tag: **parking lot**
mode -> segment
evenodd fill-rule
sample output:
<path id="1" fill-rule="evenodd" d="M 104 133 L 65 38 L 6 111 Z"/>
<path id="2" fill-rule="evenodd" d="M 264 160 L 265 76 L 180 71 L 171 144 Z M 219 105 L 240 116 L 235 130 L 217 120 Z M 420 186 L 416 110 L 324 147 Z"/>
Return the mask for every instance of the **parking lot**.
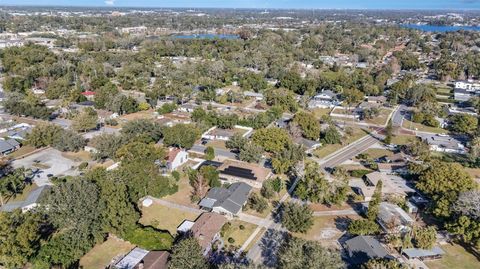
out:
<path id="1" fill-rule="evenodd" d="M 22 159 L 16 160 L 12 163 L 14 168 L 19 168 L 21 167 L 34 169 L 36 168 L 39 170 L 35 173 L 34 182 L 39 186 L 47 185 L 51 184 L 49 177 L 54 176 L 65 176 L 69 175 L 73 176 L 78 174 L 78 172 L 74 167 L 80 164 L 62 156 L 60 151 L 50 148 L 41 151 L 29 156 Z"/>

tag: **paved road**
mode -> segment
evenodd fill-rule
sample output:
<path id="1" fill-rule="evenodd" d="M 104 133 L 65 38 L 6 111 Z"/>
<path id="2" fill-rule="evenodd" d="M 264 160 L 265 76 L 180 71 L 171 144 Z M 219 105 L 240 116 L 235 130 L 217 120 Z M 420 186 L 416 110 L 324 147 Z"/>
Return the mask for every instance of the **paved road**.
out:
<path id="1" fill-rule="evenodd" d="M 404 105 L 399 105 L 397 109 L 395 111 L 392 117 L 392 125 L 395 127 L 401 127 L 404 119 L 404 115 L 408 112 L 408 108 Z"/>
<path id="2" fill-rule="evenodd" d="M 215 155 L 216 156 L 220 156 L 226 158 L 235 160 L 236 158 L 237 160 L 237 156 L 235 153 L 229 152 L 231 151 L 215 148 L 214 147 Z M 196 144 L 189 150 L 196 153 L 204 154 L 205 150 L 206 150 L 206 146 Z"/>

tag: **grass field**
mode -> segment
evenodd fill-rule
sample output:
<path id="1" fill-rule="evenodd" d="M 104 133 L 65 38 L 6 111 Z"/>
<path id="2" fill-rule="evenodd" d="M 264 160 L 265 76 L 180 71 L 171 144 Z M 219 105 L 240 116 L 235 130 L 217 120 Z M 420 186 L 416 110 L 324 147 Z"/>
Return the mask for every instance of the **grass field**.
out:
<path id="1" fill-rule="evenodd" d="M 364 152 L 364 154 L 368 154 L 370 157 L 374 159 L 379 158 L 385 156 L 392 156 L 395 154 L 391 151 L 386 149 L 383 149 L 371 148 Z"/>
<path id="2" fill-rule="evenodd" d="M 465 250 L 464 248 L 458 245 L 455 244 L 451 245 L 442 245 L 441 247 L 446 253 L 443 258 L 438 260 L 424 262 L 430 269 L 462 269 L 479 268 L 480 261 L 473 255 Z"/>
<path id="3" fill-rule="evenodd" d="M 164 197 L 165 200 L 184 205 L 188 206 L 192 206 L 191 200 L 190 197 L 193 190 L 186 175 L 183 173 L 181 173 L 181 178 L 177 183 L 178 187 L 178 191 L 174 194 Z"/>
<path id="4" fill-rule="evenodd" d="M 177 228 L 184 220 L 194 221 L 199 215 L 187 212 L 162 206 L 163 205 L 154 204 L 149 207 L 142 209 L 142 217 L 139 222 L 145 225 L 150 225 L 162 230 L 168 230 L 172 235 L 176 234 Z"/>
<path id="5" fill-rule="evenodd" d="M 17 158 L 30 153 L 36 150 L 36 148 L 32 146 L 28 145 L 24 145 L 26 146 L 23 146 L 18 150 L 8 155 L 8 157 L 13 158 Z"/>
<path id="6" fill-rule="evenodd" d="M 392 144 L 400 145 L 404 145 L 409 144 L 414 138 L 415 140 L 415 136 L 411 135 L 410 135 L 398 134 L 400 135 L 395 135 L 392 139 Z"/>
<path id="7" fill-rule="evenodd" d="M 315 117 L 315 118 L 319 119 L 324 115 L 328 115 L 330 113 L 331 109 L 327 108 L 314 108 L 316 109 L 312 109 L 311 111 Z"/>
<path id="8" fill-rule="evenodd" d="M 304 234 L 300 233 L 294 233 L 295 236 L 308 240 L 335 240 L 339 238 L 347 227 L 347 223 L 351 220 L 361 218 L 357 215 L 353 215 L 351 216 L 336 216 L 314 217 L 314 223 L 308 232 Z"/>
<path id="9" fill-rule="evenodd" d="M 226 148 L 225 141 L 219 140 L 209 140 L 207 144 L 204 146 L 210 146 L 214 148 L 226 150 L 229 150 Z"/>
<path id="10" fill-rule="evenodd" d="M 62 156 L 71 160 L 75 162 L 87 162 L 92 160 L 91 155 L 89 152 L 85 151 L 80 151 L 78 152 L 64 152 L 63 151 Z"/>
<path id="11" fill-rule="evenodd" d="M 241 247 L 243 244 L 253 232 L 257 227 L 256 225 L 238 220 L 232 220 L 234 221 L 230 221 L 231 225 L 230 229 L 225 230 L 222 237 L 227 247 L 230 246 Z M 233 243 L 229 243 L 227 239 L 232 238 L 236 241 Z M 240 225 L 242 225 L 244 229 L 240 229 Z"/>
<path id="12" fill-rule="evenodd" d="M 378 116 L 374 117 L 371 119 L 365 120 L 366 123 L 381 125 L 383 125 L 387 124 L 387 120 L 392 111 L 391 109 L 381 108 L 380 107 L 380 112 Z"/>
<path id="13" fill-rule="evenodd" d="M 80 267 L 87 269 L 102 269 L 107 267 L 112 260 L 112 259 L 126 254 L 132 250 L 135 246 L 128 242 L 118 239 L 109 237 L 107 241 L 97 245 L 92 249 L 84 256 L 80 260 Z"/>
<path id="14" fill-rule="evenodd" d="M 349 144 L 367 135 L 362 129 L 354 128 L 354 132 L 352 136 L 348 137 L 345 139 L 345 143 L 344 145 L 338 144 L 329 145 L 325 145 L 321 147 L 314 151 L 314 155 L 319 158 L 323 158 L 336 151 L 339 150 Z"/>
<path id="15" fill-rule="evenodd" d="M 421 124 L 412 122 L 406 119 L 404 119 L 403 123 L 403 127 L 409 129 L 427 132 L 436 133 L 446 133 L 447 131 L 441 128 L 431 127 Z"/>

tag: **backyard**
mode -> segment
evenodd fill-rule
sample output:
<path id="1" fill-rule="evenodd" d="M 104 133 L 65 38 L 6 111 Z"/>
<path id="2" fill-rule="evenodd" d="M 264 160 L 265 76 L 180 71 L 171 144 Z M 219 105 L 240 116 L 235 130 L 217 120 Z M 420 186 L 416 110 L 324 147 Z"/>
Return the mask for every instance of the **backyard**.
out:
<path id="1" fill-rule="evenodd" d="M 238 220 L 229 221 L 230 225 L 226 224 L 224 226 L 221 233 L 226 247 L 233 246 L 238 248 L 242 246 L 243 244 L 253 232 L 257 227 L 253 224 L 245 222 Z M 229 238 L 233 239 L 232 243 L 229 242 Z"/>
<path id="2" fill-rule="evenodd" d="M 111 262 L 115 258 L 121 257 L 131 251 L 135 246 L 128 242 L 114 237 L 109 237 L 104 243 L 98 244 L 85 255 L 80 259 L 80 268 L 98 269 L 102 269 L 107 267 Z"/>
<path id="3" fill-rule="evenodd" d="M 443 245 L 439 246 L 447 253 L 443 257 L 443 258 L 438 260 L 430 261 L 425 262 L 427 266 L 431 269 L 452 269 L 450 268 L 463 269 L 478 268 L 479 260 L 472 254 L 465 250 L 462 246 L 455 244 L 450 245 Z"/>
<path id="4" fill-rule="evenodd" d="M 170 234 L 175 235 L 177 231 L 177 227 L 185 220 L 193 221 L 199 216 L 193 213 L 187 212 L 177 209 L 169 208 L 158 204 L 154 204 L 149 207 L 142 207 L 142 217 L 139 222 L 144 225 L 150 225 L 154 227 L 162 230 L 166 230 L 170 232 Z"/>
<path id="5" fill-rule="evenodd" d="M 392 111 L 391 109 L 384 108 L 380 108 L 379 111 L 379 115 L 374 117 L 371 119 L 366 119 L 365 122 L 370 124 L 383 125 L 387 124 L 387 120 Z"/>

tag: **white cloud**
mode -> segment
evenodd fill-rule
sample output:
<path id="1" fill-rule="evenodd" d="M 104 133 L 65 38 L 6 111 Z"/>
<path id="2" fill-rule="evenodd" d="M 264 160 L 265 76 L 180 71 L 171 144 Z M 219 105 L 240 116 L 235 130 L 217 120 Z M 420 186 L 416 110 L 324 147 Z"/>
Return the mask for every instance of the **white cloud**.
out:
<path id="1" fill-rule="evenodd" d="M 115 4 L 115 0 L 106 0 L 103 2 L 107 5 L 111 6 Z"/>

